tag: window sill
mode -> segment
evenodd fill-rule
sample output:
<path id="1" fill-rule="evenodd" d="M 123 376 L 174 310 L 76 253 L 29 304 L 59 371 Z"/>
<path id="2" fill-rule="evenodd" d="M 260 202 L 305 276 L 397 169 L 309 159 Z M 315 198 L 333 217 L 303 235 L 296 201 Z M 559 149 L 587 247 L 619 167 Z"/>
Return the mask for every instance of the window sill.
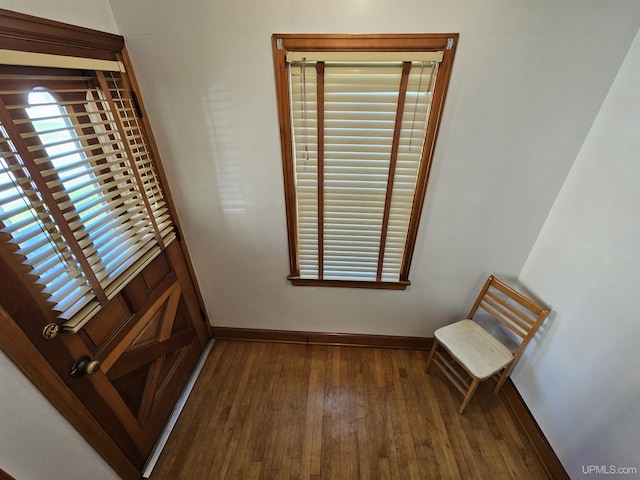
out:
<path id="1" fill-rule="evenodd" d="M 355 281 L 335 280 L 326 280 L 304 279 L 297 276 L 288 276 L 288 280 L 295 286 L 309 286 L 332 287 L 355 288 L 383 289 L 396 290 L 404 290 L 412 283 L 408 280 L 396 282 Z"/>

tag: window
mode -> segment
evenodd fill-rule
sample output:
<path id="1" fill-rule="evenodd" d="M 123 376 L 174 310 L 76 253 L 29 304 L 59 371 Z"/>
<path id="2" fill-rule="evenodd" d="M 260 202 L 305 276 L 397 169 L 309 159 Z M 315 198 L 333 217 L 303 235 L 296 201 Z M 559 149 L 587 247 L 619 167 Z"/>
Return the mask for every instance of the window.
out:
<path id="1" fill-rule="evenodd" d="M 151 152 L 145 141 L 145 134 L 136 100 L 120 62 L 80 59 L 12 52 L 8 65 L 0 65 L 0 239 L 20 262 L 24 263 L 69 329 L 78 330 L 99 307 L 115 296 L 128 280 L 152 260 L 175 236 L 172 221 L 160 186 Z M 32 59 L 47 66 L 17 66 L 31 63 Z"/>
<path id="2" fill-rule="evenodd" d="M 274 35 L 272 39 L 278 99 L 290 256 L 291 282 L 296 285 L 327 285 L 403 289 L 410 284 L 408 277 L 439 124 L 457 42 L 457 35 Z"/>

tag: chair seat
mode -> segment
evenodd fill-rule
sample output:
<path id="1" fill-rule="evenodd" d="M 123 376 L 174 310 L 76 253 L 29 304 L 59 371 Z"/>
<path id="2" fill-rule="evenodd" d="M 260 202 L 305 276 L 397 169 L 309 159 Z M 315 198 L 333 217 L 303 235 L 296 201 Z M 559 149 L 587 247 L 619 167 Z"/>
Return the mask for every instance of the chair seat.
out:
<path id="1" fill-rule="evenodd" d="M 483 380 L 495 374 L 513 360 L 513 353 L 485 330 L 472 320 L 466 319 L 437 329 L 434 334 L 436 339 L 459 363 L 466 367 L 467 371 L 478 379 Z"/>

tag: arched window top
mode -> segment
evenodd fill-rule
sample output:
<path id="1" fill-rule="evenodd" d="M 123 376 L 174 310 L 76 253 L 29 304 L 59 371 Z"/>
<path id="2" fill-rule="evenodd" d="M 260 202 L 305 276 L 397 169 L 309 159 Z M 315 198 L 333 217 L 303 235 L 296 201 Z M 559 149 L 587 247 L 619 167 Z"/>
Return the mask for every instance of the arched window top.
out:
<path id="1" fill-rule="evenodd" d="M 28 115 L 31 120 L 51 118 L 53 122 L 56 117 L 64 118 L 66 113 L 52 93 L 43 87 L 36 87 L 29 92 L 27 96 L 27 101 L 29 106 L 26 110 Z M 66 126 L 67 123 L 63 121 Z"/>
<path id="2" fill-rule="evenodd" d="M 56 103 L 56 101 L 52 94 L 44 87 L 36 87 L 30 91 L 28 95 L 28 101 L 29 105 L 36 105 Z"/>

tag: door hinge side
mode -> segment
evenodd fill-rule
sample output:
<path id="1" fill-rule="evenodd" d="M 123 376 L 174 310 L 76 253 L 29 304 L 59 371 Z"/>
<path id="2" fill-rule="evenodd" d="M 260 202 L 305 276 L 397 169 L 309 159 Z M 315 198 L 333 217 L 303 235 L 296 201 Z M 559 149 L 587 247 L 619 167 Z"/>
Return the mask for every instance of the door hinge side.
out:
<path id="1" fill-rule="evenodd" d="M 133 104 L 136 114 L 139 119 L 142 119 L 143 117 L 142 109 L 137 95 L 135 91 L 131 90 L 131 96 Z"/>

